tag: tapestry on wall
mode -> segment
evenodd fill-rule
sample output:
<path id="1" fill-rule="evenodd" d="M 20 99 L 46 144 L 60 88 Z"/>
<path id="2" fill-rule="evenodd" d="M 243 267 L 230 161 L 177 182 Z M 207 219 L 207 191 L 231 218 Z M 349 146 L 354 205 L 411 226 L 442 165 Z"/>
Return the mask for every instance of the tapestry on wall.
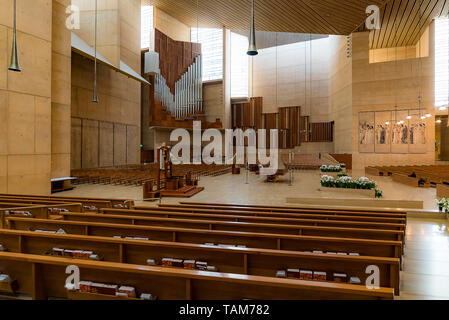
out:
<path id="1" fill-rule="evenodd" d="M 404 154 L 409 153 L 409 121 L 407 117 L 409 116 L 409 110 L 393 112 L 394 118 L 391 122 L 391 153 Z"/>
<path id="2" fill-rule="evenodd" d="M 410 140 L 409 151 L 411 153 L 426 153 L 426 128 L 427 130 L 426 120 L 422 120 L 418 117 L 413 117 L 410 121 L 410 126 L 409 133 L 410 137 L 409 142 Z"/>
<path id="3" fill-rule="evenodd" d="M 380 111 L 360 112 L 359 115 L 358 141 L 360 153 L 382 153 L 405 154 L 409 153 L 414 154 L 421 154 L 426 153 L 427 129 L 426 119 L 421 119 L 420 114 L 417 110 L 401 110 L 399 111 Z"/>
<path id="4" fill-rule="evenodd" d="M 359 152 L 364 153 L 370 153 L 374 152 L 375 144 L 375 112 L 360 112 L 359 115 Z"/>
<path id="5" fill-rule="evenodd" d="M 375 152 L 378 153 L 391 153 L 391 122 L 392 116 L 390 111 L 384 111 L 380 112 L 375 112 L 375 125 L 376 131 Z"/>

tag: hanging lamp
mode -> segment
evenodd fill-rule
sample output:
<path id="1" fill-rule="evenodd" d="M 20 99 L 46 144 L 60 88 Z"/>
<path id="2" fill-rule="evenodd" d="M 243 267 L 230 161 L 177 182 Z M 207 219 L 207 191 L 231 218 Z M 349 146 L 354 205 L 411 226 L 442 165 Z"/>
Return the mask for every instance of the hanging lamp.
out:
<path id="1" fill-rule="evenodd" d="M 255 6 L 254 1 L 256 0 L 252 0 L 252 5 L 251 24 L 250 36 L 249 47 L 247 53 L 249 56 L 253 56 L 258 55 L 258 53 L 256 45 L 256 41 L 255 22 Z"/>
<path id="2" fill-rule="evenodd" d="M 19 63 L 18 53 L 17 38 L 16 17 L 16 0 L 14 0 L 14 17 L 13 32 L 13 36 L 12 51 L 10 65 L 8 69 L 8 70 L 16 72 L 21 72 L 21 69 Z"/>
<path id="3" fill-rule="evenodd" d="M 99 102 L 98 96 L 97 79 L 97 0 L 95 0 L 95 25 L 94 30 L 95 28 L 94 43 L 94 48 L 95 52 L 94 57 L 94 83 L 93 94 L 93 98 L 92 102 L 97 103 Z"/>

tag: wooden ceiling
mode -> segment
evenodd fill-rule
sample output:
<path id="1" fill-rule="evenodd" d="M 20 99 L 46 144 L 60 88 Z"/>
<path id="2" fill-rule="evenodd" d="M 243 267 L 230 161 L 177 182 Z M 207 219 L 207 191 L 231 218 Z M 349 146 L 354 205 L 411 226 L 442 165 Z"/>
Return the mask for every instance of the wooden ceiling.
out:
<path id="1" fill-rule="evenodd" d="M 449 8 L 449 0 L 389 0 L 386 4 L 380 11 L 381 29 L 371 31 L 370 36 L 370 47 L 374 49 L 401 46 L 409 46 L 417 44 L 421 36 L 433 19 L 447 16 Z M 365 31 L 365 27 L 363 24 L 358 31 Z"/>
<path id="2" fill-rule="evenodd" d="M 255 0 L 256 20 L 256 29 L 262 31 L 325 34 L 331 34 L 348 35 L 358 28 L 365 20 L 367 16 L 365 12 L 367 6 L 374 5 L 381 7 L 390 0 Z M 250 26 L 250 16 L 251 0 L 142 0 L 142 4 L 155 6 L 184 23 L 193 27 L 197 25 L 197 19 L 199 27 L 224 27 L 234 30 L 247 30 Z"/>

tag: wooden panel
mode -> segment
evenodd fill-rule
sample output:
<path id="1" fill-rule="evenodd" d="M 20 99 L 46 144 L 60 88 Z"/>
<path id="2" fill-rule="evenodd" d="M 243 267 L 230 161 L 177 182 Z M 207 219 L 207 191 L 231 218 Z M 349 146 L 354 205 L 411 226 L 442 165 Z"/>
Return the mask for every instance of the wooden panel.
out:
<path id="1" fill-rule="evenodd" d="M 79 169 L 82 167 L 82 163 L 81 159 L 82 151 L 81 147 L 82 145 L 82 128 L 81 119 L 76 118 L 72 118 L 71 121 L 71 169 Z"/>
<path id="2" fill-rule="evenodd" d="M 126 159 L 127 151 L 126 146 L 127 142 L 126 133 L 126 125 L 118 124 L 114 124 L 114 166 L 123 165 L 127 164 L 126 163 Z"/>
<path id="3" fill-rule="evenodd" d="M 128 126 L 126 127 L 127 133 L 126 132 L 127 144 L 127 164 L 135 164 L 139 163 L 139 151 L 140 147 L 139 143 L 140 137 L 140 132 L 138 127 L 134 126 Z"/>
<path id="4" fill-rule="evenodd" d="M 334 123 L 332 122 L 328 122 L 324 123 L 311 123 L 310 126 L 310 142 L 333 142 L 333 133 Z"/>
<path id="5" fill-rule="evenodd" d="M 113 152 L 114 148 L 113 129 L 113 124 L 106 122 L 100 122 L 99 127 L 99 166 L 102 167 L 113 166 Z"/>
<path id="6" fill-rule="evenodd" d="M 233 129 L 240 128 L 244 130 L 251 128 L 256 130 L 262 127 L 262 119 L 263 101 L 263 97 L 253 97 L 246 101 L 232 103 L 231 107 L 232 127 Z"/>
<path id="7" fill-rule="evenodd" d="M 192 65 L 197 56 L 201 55 L 201 44 L 195 43 L 176 41 L 170 38 L 156 28 L 155 31 L 155 50 L 159 55 L 159 63 L 161 74 L 165 79 L 172 93 L 174 94 L 175 84 L 186 71 L 190 65 Z"/>
<path id="8" fill-rule="evenodd" d="M 94 168 L 98 167 L 99 161 L 99 157 L 98 153 L 99 149 L 99 121 L 83 119 L 82 122 L 82 168 Z"/>
<path id="9" fill-rule="evenodd" d="M 259 0 L 255 2 L 256 20 L 256 29 L 263 31 L 304 33 L 327 34 L 341 34 L 348 35 L 361 24 L 364 23 L 366 16 L 365 11 L 367 6 L 372 5 L 382 6 L 388 0 L 350 0 L 346 1 L 336 0 L 305 0 L 301 1 L 281 0 L 276 1 L 266 0 Z M 220 28 L 224 27 L 237 30 L 247 30 L 250 25 L 250 13 L 251 1 L 221 0 L 198 0 L 200 1 L 184 0 L 175 1 L 169 0 L 143 0 L 142 5 L 153 5 L 187 25 L 191 26 L 212 27 Z M 200 10 L 198 15 L 197 4 Z"/>

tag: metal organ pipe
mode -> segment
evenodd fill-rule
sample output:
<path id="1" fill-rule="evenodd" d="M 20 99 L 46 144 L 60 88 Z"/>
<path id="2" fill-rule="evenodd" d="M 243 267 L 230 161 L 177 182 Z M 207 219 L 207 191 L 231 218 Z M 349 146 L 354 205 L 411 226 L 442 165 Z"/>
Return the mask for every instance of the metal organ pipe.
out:
<path id="1" fill-rule="evenodd" d="M 181 119 L 194 116 L 196 114 L 202 111 L 203 107 L 202 94 L 203 94 L 202 83 L 202 55 L 196 57 L 194 63 L 189 66 L 187 70 L 174 85 L 174 95 L 171 91 L 164 77 L 159 72 L 155 76 L 155 99 L 162 102 L 162 105 L 166 107 L 169 112 L 177 119 Z"/>

